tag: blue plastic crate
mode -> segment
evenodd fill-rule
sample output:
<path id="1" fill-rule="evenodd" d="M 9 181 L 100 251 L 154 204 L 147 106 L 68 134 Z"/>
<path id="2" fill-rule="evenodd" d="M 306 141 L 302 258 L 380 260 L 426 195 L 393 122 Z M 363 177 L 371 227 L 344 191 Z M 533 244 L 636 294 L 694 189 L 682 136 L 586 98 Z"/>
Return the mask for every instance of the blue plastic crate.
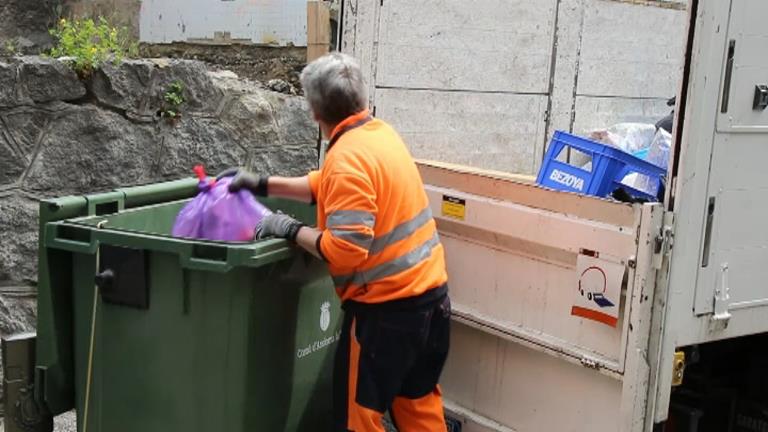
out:
<path id="1" fill-rule="evenodd" d="M 619 187 L 623 188 L 633 197 L 646 199 L 650 201 L 657 201 L 656 197 L 646 192 L 641 191 L 621 183 L 626 176 L 633 173 L 645 175 L 658 185 L 665 174 L 664 169 L 614 147 L 596 142 L 560 131 L 556 131 L 552 139 L 537 179 L 538 184 L 548 188 L 602 197 L 606 197 Z M 556 159 L 568 148 L 574 149 L 588 156 L 591 160 L 591 167 L 590 171 Z"/>

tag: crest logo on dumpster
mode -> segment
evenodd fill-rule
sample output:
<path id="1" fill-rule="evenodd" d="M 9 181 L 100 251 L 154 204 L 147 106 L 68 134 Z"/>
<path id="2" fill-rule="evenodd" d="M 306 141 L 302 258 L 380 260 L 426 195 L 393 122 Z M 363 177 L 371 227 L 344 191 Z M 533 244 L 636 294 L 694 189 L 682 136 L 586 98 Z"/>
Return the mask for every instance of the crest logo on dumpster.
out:
<path id="1" fill-rule="evenodd" d="M 320 322 L 320 327 L 323 332 L 327 331 L 330 325 L 331 319 L 330 306 L 330 302 L 325 302 L 321 305 Z"/>

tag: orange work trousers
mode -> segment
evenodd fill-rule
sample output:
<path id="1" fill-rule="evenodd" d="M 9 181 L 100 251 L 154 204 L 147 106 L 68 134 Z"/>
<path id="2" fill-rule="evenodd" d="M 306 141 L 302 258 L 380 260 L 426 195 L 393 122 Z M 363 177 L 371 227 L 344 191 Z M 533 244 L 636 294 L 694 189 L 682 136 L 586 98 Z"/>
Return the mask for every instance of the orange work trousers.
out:
<path id="1" fill-rule="evenodd" d="M 446 293 L 435 298 L 436 291 L 416 298 L 391 304 L 369 305 L 345 305 L 345 318 L 335 360 L 334 375 L 334 414 L 335 430 L 342 432 L 385 432 L 382 422 L 384 414 L 388 411 L 399 432 L 447 432 L 438 381 L 448 353 L 450 333 L 450 301 Z"/>

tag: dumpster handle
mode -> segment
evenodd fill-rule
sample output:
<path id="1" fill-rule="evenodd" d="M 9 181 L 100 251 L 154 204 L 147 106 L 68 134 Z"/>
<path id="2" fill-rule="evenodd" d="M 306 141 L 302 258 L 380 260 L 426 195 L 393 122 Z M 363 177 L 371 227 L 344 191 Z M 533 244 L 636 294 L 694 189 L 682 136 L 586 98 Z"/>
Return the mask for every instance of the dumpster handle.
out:
<path id="1" fill-rule="evenodd" d="M 195 257 L 189 256 L 191 257 L 182 258 L 182 263 L 183 267 L 188 269 L 219 272 L 226 272 L 230 270 L 231 266 L 228 262 L 210 259 Z"/>
<path id="2" fill-rule="evenodd" d="M 289 257 L 294 253 L 290 247 L 282 247 L 282 248 L 251 256 L 249 262 L 251 263 L 250 267 L 255 268 L 261 267 Z"/>
<path id="3" fill-rule="evenodd" d="M 51 239 L 51 246 L 55 248 L 77 253 L 91 253 L 94 249 L 91 243 L 83 242 L 75 240 L 66 239 L 60 238 Z"/>

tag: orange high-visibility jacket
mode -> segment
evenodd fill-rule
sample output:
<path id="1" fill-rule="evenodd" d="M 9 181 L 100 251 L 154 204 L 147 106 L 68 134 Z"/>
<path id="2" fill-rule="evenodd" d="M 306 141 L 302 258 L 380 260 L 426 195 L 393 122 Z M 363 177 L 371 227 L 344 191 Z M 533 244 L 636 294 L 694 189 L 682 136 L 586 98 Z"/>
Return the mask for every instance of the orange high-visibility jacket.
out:
<path id="1" fill-rule="evenodd" d="M 394 129 L 381 120 L 372 118 L 365 111 L 348 118 L 338 125 L 331 135 L 328 152 L 322 168 L 309 174 L 309 180 L 313 195 L 317 203 L 318 227 L 322 232 L 317 248 L 328 264 L 341 301 L 352 300 L 365 303 L 377 303 L 416 296 L 446 283 L 447 277 L 443 250 L 418 169 L 404 143 Z"/>

